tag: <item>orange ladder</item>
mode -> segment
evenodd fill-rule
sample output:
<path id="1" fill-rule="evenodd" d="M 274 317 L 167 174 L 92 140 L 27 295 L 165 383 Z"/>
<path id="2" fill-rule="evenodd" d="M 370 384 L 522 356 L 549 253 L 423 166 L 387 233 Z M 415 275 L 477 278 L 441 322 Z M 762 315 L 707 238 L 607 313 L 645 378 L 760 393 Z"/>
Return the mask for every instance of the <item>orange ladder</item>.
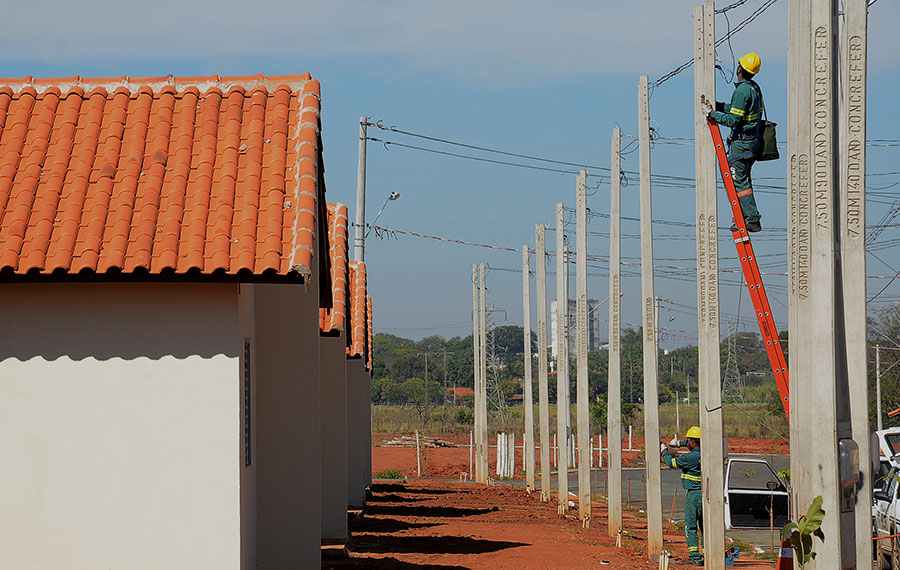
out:
<path id="1" fill-rule="evenodd" d="M 712 118 L 707 119 L 716 152 L 719 168 L 732 210 L 736 231 L 732 232 L 734 241 L 755 312 L 760 330 L 771 365 L 785 413 L 789 421 L 789 378 L 787 365 L 767 296 L 737 196 L 719 126 Z"/>

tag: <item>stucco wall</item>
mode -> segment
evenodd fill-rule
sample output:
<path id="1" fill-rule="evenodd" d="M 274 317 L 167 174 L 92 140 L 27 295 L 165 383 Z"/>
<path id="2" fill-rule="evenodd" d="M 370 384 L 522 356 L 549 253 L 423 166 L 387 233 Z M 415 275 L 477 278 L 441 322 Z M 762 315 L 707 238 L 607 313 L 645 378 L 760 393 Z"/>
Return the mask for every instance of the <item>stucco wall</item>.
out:
<path id="1" fill-rule="evenodd" d="M 342 337 L 324 337 L 320 339 L 321 371 L 322 478 L 322 534 L 323 542 L 346 540 L 348 535 L 347 518 L 347 420 L 348 416 L 346 350 L 346 340 Z"/>
<path id="2" fill-rule="evenodd" d="M 258 495 L 258 568 L 318 568 L 321 564 L 321 523 L 320 422 L 318 292 L 314 277 L 308 289 L 301 285 L 255 285 L 256 345 L 256 451 Z"/>
<path id="3" fill-rule="evenodd" d="M 0 568 L 58 569 L 63 568 L 227 569 L 240 567 L 240 520 L 240 348 L 237 285 L 142 284 L 0 284 L 0 435 Z"/>
<path id="4" fill-rule="evenodd" d="M 348 504 L 353 507 L 362 507 L 365 503 L 365 489 L 371 481 L 371 454 L 370 404 L 371 398 L 370 377 L 360 359 L 348 359 L 347 364 L 348 400 Z"/>

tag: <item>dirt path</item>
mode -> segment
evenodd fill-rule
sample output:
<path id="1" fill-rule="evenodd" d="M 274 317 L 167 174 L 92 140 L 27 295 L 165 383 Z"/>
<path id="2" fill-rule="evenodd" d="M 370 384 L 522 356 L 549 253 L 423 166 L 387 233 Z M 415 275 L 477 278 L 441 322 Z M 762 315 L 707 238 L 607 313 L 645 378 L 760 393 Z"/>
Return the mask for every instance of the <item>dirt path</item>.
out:
<path id="1" fill-rule="evenodd" d="M 615 548 L 615 540 L 606 536 L 606 506 L 595 502 L 592 508 L 594 518 L 590 529 L 584 529 L 575 517 L 561 517 L 557 512 L 555 503 L 541 503 L 537 494 L 529 494 L 518 488 L 435 481 L 374 482 L 371 497 L 364 513 L 350 522 L 349 559 L 324 561 L 323 568 L 504 568 L 523 569 L 608 567 L 613 568 L 655 569 L 659 566 L 645 556 L 646 522 L 635 513 L 625 513 L 624 526 L 628 531 L 623 538 L 623 548 Z M 667 523 L 664 532 L 665 545 L 679 557 L 686 555 L 683 534 Z M 773 563 L 747 564 L 741 560 L 738 567 L 749 569 L 773 568 Z"/>

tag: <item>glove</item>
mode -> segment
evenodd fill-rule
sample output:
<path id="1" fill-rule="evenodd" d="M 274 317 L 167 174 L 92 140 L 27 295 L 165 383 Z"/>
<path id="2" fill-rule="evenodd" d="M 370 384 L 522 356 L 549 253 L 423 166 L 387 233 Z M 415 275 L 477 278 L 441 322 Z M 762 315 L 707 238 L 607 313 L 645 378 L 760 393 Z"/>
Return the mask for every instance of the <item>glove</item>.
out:
<path id="1" fill-rule="evenodd" d="M 660 453 L 666 452 L 667 448 L 666 444 L 662 443 L 660 443 Z"/>
<path id="2" fill-rule="evenodd" d="M 712 103 L 704 96 L 701 96 L 701 108 L 707 116 L 712 112 L 714 108 Z"/>
<path id="3" fill-rule="evenodd" d="M 668 445 L 672 447 L 679 447 L 679 441 L 675 438 L 674 438 L 668 442 Z"/>

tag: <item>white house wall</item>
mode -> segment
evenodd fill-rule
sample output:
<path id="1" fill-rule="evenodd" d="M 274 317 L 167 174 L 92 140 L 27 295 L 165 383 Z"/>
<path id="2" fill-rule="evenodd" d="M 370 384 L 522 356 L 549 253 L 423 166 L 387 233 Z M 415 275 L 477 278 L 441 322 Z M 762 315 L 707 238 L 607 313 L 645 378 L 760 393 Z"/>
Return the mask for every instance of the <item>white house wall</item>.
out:
<path id="1" fill-rule="evenodd" d="M 0 568 L 54 569 L 224 569 L 240 567 L 240 418 L 240 348 L 237 285 L 157 284 L 8 284 L 0 285 L 0 435 L 0 513 Z"/>

